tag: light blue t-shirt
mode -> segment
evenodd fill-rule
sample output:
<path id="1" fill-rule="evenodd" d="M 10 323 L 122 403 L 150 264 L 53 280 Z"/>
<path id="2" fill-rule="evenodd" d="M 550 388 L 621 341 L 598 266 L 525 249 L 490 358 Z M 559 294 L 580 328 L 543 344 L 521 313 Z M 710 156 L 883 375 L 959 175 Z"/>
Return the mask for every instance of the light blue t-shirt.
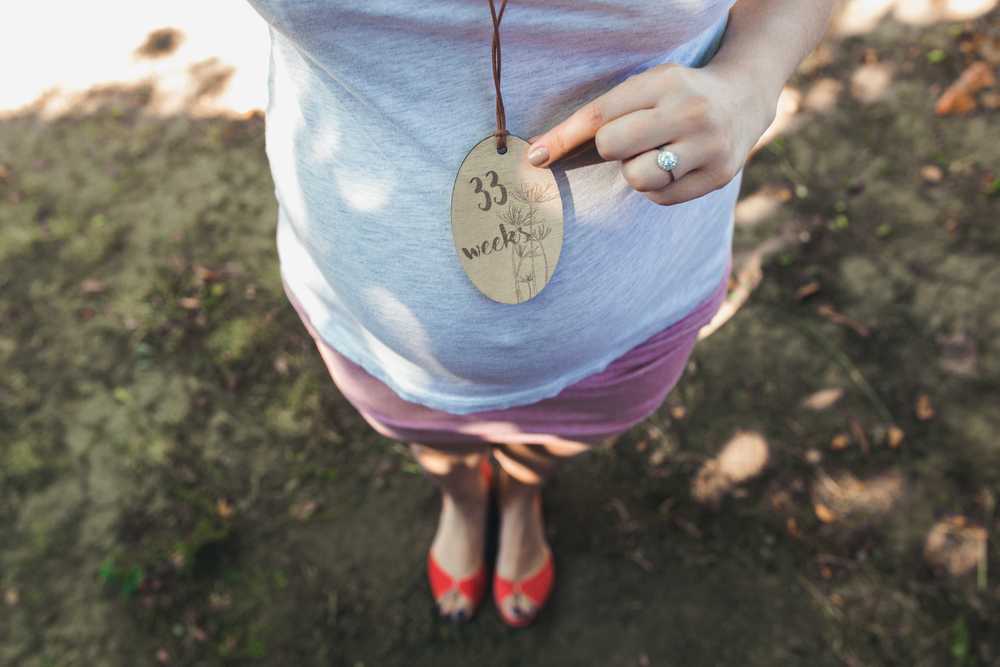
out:
<path id="1" fill-rule="evenodd" d="M 272 47 L 267 125 L 267 150 L 280 206 L 278 241 L 282 276 L 325 341 L 391 387 L 404 399 L 459 415 L 537 402 L 594 373 L 652 335 L 681 320 L 722 280 L 730 251 L 733 209 L 740 180 L 697 200 L 668 208 L 653 204 L 623 181 L 619 163 L 582 158 L 553 167 L 565 214 L 563 249 L 552 279 L 536 298 L 519 305 L 503 305 L 484 297 L 464 273 L 452 240 L 450 210 L 453 181 L 469 149 L 495 130 L 495 96 L 490 57 L 492 23 L 487 0 L 249 0 L 271 26 Z M 666 61 L 701 66 L 717 51 L 732 0 L 511 0 L 502 21 L 503 89 L 508 131 L 526 139 L 550 129 L 583 105 L 634 74 Z"/>

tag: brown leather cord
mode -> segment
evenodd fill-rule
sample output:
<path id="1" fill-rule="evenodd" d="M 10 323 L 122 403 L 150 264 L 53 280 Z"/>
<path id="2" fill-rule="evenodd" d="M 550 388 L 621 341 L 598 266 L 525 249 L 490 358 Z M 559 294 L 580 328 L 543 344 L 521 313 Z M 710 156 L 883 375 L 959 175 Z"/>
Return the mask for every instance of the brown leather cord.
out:
<path id="1" fill-rule="evenodd" d="M 499 12 L 495 10 L 494 0 L 489 0 L 490 9 L 493 21 L 493 34 L 491 50 L 493 74 L 496 92 L 496 115 L 497 129 L 493 134 L 497 140 L 497 152 L 503 155 L 506 151 L 506 139 L 509 133 L 506 129 L 505 112 L 501 92 L 501 51 L 499 29 L 507 1 L 503 0 Z"/>

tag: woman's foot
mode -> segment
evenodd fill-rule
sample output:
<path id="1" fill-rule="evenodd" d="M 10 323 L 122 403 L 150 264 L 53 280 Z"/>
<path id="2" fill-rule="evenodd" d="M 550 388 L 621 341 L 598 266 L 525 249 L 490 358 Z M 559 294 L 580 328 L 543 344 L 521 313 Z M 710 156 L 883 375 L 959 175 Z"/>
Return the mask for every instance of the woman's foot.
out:
<path id="1" fill-rule="evenodd" d="M 497 491 L 500 514 L 500 534 L 494 581 L 494 596 L 496 605 L 505 623 L 513 627 L 522 627 L 531 623 L 547 601 L 552 589 L 552 553 L 546 538 L 541 506 L 541 498 L 537 486 L 522 484 L 501 470 L 498 479 Z"/>
<path id="2" fill-rule="evenodd" d="M 442 491 L 442 508 L 437 530 L 428 555 L 428 573 L 433 594 L 441 616 L 457 622 L 470 620 L 482 601 L 488 580 L 485 561 L 485 536 L 490 486 L 490 465 L 485 459 L 479 467 L 453 470 L 449 476 L 449 487 L 453 492 Z"/>

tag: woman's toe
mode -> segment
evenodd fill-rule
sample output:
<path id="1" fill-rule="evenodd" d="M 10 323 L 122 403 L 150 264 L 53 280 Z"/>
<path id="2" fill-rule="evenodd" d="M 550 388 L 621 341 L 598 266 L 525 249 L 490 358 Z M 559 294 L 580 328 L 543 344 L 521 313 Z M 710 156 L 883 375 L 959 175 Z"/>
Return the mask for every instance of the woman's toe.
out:
<path id="1" fill-rule="evenodd" d="M 513 618 L 520 619 L 531 619 L 536 613 L 534 606 L 520 595 L 515 593 L 507 600 L 505 605 L 507 615 Z"/>
<path id="2" fill-rule="evenodd" d="M 470 612 L 467 601 L 456 593 L 452 592 L 443 597 L 439 602 L 438 607 L 440 616 L 451 620 L 455 622 L 462 622 L 470 617 Z"/>

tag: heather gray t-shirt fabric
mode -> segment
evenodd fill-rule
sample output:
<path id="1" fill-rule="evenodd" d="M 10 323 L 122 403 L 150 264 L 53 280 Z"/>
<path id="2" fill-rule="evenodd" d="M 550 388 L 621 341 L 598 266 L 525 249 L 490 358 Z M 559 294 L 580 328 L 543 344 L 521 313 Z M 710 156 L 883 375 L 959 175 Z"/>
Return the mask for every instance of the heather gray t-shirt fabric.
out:
<path id="1" fill-rule="evenodd" d="M 559 264 L 549 284 L 533 299 L 520 305 L 497 304 L 480 293 L 464 273 L 451 237 L 450 204 L 455 175 L 469 150 L 495 129 L 493 80 L 490 59 L 491 20 L 487 0 L 430 0 L 418 3 L 395 0 L 249 0 L 271 26 L 272 47 L 267 118 L 267 149 L 279 202 L 278 247 L 283 278 L 326 342 L 410 401 L 459 415 L 533 403 L 601 370 L 637 344 L 683 318 L 711 293 L 723 276 L 730 251 L 733 209 L 740 180 L 695 201 L 672 207 L 655 206 L 623 180 L 618 163 L 600 162 L 593 152 L 554 168 L 565 214 L 564 242 Z M 525 139 L 544 132 L 631 75 L 666 61 L 701 66 L 717 51 L 732 0 L 510 0 L 502 24 L 503 88 L 508 130 Z"/>

